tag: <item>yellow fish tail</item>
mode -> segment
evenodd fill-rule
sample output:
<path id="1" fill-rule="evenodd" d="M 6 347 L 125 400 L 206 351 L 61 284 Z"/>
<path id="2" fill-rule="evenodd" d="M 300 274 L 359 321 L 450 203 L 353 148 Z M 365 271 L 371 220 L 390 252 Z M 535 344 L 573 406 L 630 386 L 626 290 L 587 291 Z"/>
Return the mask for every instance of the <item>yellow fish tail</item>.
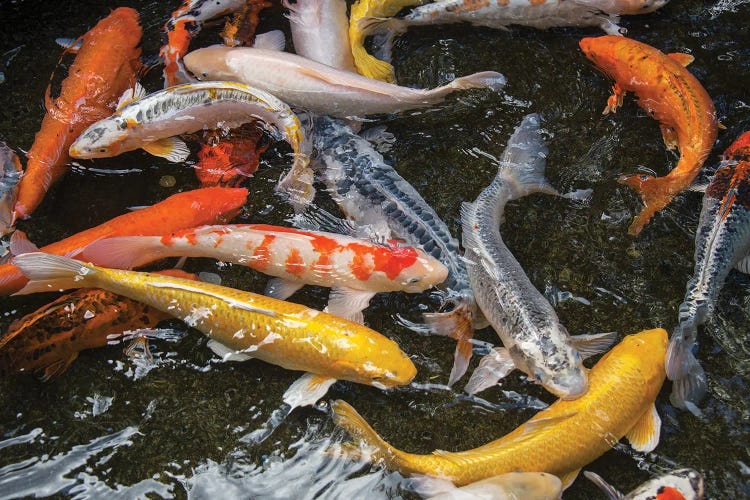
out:
<path id="1" fill-rule="evenodd" d="M 362 45 L 357 45 L 352 48 L 353 57 L 356 69 L 362 75 L 369 78 L 375 79 L 389 83 L 395 83 L 395 74 L 394 67 L 387 62 L 378 59 L 368 53 Z"/>
<path id="2" fill-rule="evenodd" d="M 362 440 L 368 446 L 375 449 L 371 452 L 372 462 L 383 461 L 389 469 L 403 470 L 404 464 L 404 456 L 407 454 L 396 449 L 381 438 L 376 432 L 352 406 L 342 400 L 337 400 L 332 405 L 334 422 L 347 431 L 352 437 Z"/>

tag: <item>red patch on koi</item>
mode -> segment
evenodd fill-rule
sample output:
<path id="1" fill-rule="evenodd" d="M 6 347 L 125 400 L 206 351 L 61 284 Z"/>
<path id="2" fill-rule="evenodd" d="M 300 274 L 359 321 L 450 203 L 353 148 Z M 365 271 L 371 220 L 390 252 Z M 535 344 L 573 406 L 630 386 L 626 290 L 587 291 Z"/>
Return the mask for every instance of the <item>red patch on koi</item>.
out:
<path id="1" fill-rule="evenodd" d="M 270 246 L 271 246 L 276 237 L 273 235 L 265 235 L 260 245 L 253 251 L 253 264 L 256 269 L 262 271 L 267 268 L 270 262 L 271 254 Z"/>
<path id="2" fill-rule="evenodd" d="M 303 275 L 306 269 L 305 263 L 298 249 L 291 248 L 285 262 L 285 266 L 286 272 L 294 276 L 299 277 Z"/>
<path id="3" fill-rule="evenodd" d="M 657 490 L 656 499 L 659 500 L 685 500 L 684 496 L 678 489 L 668 486 L 662 486 Z"/>

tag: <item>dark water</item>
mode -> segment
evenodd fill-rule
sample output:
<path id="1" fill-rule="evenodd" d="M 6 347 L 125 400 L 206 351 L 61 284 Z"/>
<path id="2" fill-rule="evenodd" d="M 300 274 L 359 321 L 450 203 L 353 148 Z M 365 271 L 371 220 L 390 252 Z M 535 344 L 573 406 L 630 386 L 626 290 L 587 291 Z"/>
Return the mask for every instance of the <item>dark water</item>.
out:
<path id="1" fill-rule="evenodd" d="M 551 136 L 548 178 L 562 191 L 591 187 L 595 192 L 588 206 L 535 194 L 508 207 L 502 234 L 536 286 L 555 302 L 558 314 L 573 334 L 616 330 L 623 335 L 658 326 L 672 329 L 693 264 L 693 240 L 702 195 L 692 192 L 681 194 L 634 239 L 626 234 L 627 225 L 641 207 L 638 197 L 615 180 L 644 166 L 664 175 L 677 159 L 664 148 L 658 126 L 629 99 L 617 115 L 601 117 L 610 84 L 578 51 L 577 40 L 598 31 L 575 29 L 497 31 L 455 26 L 415 29 L 398 41 L 394 54 L 400 83 L 428 88 L 473 71 L 496 70 L 508 76 L 507 94 L 495 95 L 481 91 L 463 93 L 437 109 L 392 119 L 386 125 L 398 140 L 387 156 L 458 234 L 460 202 L 473 199 L 496 173 L 493 158 L 500 155 L 512 130 L 528 112 L 543 112 Z M 61 495 L 81 497 L 187 496 L 352 497 L 400 496 L 399 477 L 363 465 L 327 458 L 320 450 L 345 438 L 326 415 L 326 404 L 297 411 L 262 445 L 248 444 L 241 438 L 261 425 L 280 404 L 283 391 L 300 375 L 261 362 L 221 363 L 206 347 L 206 339 L 195 331 L 151 343 L 155 361 L 132 360 L 123 355 L 123 344 L 83 353 L 64 376 L 47 384 L 28 376 L 0 381 L 0 497 Z M 661 443 L 653 454 L 642 456 L 622 445 L 588 466 L 626 492 L 656 473 L 675 466 L 691 466 L 705 473 L 710 498 L 750 497 L 750 406 L 748 330 L 750 310 L 750 278 L 733 272 L 722 294 L 716 316 L 702 333 L 699 357 L 711 380 L 702 418 L 673 410 L 665 387 L 656 403 L 663 420 Z M 377 296 L 365 314 L 368 325 L 397 340 L 419 368 L 415 385 L 389 393 L 348 383 L 336 383 L 328 397 L 349 400 L 390 441 L 407 451 L 459 450 L 477 446 L 508 433 L 552 399 L 516 374 L 475 401 L 431 385 L 447 381 L 454 345 L 449 339 L 417 336 L 394 322 L 396 313 L 416 319 L 415 302 L 428 300 L 394 294 Z M 43 116 L 42 95 L 60 54 L 55 37 L 78 37 L 115 6 L 130 5 L 140 10 L 145 30 L 144 54 L 158 51 L 159 28 L 177 2 L 5 2 L 0 3 L 0 72 L 0 140 L 28 150 Z M 705 167 L 707 176 L 716 167 L 718 156 L 750 123 L 750 1 L 707 2 L 675 0 L 660 12 L 623 21 L 631 36 L 668 52 L 687 51 L 697 58 L 689 69 L 705 84 L 725 127 Z M 80 162 L 49 195 L 32 219 L 20 225 L 38 245 L 46 244 L 105 221 L 132 206 L 146 205 L 198 184 L 191 169 L 136 152 L 113 159 Z M 242 221 L 280 223 L 290 213 L 272 194 L 273 185 L 286 163 L 287 148 L 280 146 L 266 153 L 259 173 L 246 184 L 251 193 Z M 253 271 L 192 259 L 187 270 L 219 273 L 227 285 L 261 292 L 266 279 Z M 0 298 L 0 328 L 44 303 L 52 297 Z M 314 307 L 323 307 L 327 292 L 310 286 L 292 299 Z M 600 498 L 598 491 L 581 478 L 566 492 L 566 498 Z M 262 28 L 285 26 L 280 10 L 267 12 Z M 161 86 L 159 67 L 143 82 L 151 91 Z M 177 177 L 175 188 L 159 187 L 163 174 Z M 497 343 L 495 333 L 484 329 L 477 338 Z M 127 169 L 125 175 L 108 173 L 108 169 Z M 215 31 L 202 37 L 213 44 Z"/>

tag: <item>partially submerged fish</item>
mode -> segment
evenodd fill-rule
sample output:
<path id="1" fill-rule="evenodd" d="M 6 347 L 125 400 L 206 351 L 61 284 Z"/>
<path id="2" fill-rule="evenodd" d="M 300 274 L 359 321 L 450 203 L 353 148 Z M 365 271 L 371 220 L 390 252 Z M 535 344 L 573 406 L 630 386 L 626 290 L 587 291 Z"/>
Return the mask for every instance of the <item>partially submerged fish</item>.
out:
<path id="1" fill-rule="evenodd" d="M 389 468 L 407 475 L 419 474 L 435 476 L 447 479 L 460 486 L 508 472 L 541 471 L 559 476 L 565 489 L 573 482 L 582 468 L 603 454 L 625 436 L 636 450 L 648 453 L 658 445 L 661 422 L 653 404 L 665 378 L 663 359 L 666 352 L 667 332 L 660 328 L 627 336 L 590 370 L 590 389 L 585 395 L 573 401 L 559 400 L 507 435 L 478 448 L 462 452 L 436 451 L 425 456 L 401 451 L 384 441 L 350 405 L 340 400 L 333 403 L 334 420 L 355 438 L 364 441 L 373 460 L 383 462 Z"/>
<path id="2" fill-rule="evenodd" d="M 562 483 L 558 477 L 544 472 L 510 472 L 485 479 L 457 488 L 449 481 L 428 476 L 420 476 L 408 480 L 409 487 L 425 498 L 432 500 L 559 500 L 562 493 Z"/>
<path id="3" fill-rule="evenodd" d="M 750 132 L 745 132 L 724 153 L 725 162 L 714 175 L 704 195 L 698 227 L 696 233 L 694 273 L 688 284 L 684 300 L 680 306 L 678 315 L 679 323 L 670 340 L 666 363 L 667 376 L 673 383 L 671 401 L 677 407 L 697 412 L 695 405 L 704 397 L 707 390 L 706 374 L 693 353 L 697 340 L 698 328 L 711 318 L 718 295 L 731 269 L 736 268 L 745 273 L 750 273 Z"/>
<path id="4" fill-rule="evenodd" d="M 255 224 L 244 225 L 205 226 L 186 230 L 166 236 L 123 237 L 100 240 L 89 245 L 81 254 L 81 260 L 91 260 L 104 266 L 125 269 L 141 266 L 162 258 L 174 256 L 206 257 L 247 266 L 275 277 L 267 286 L 267 295 L 284 300 L 306 284 L 333 287 L 326 312 L 361 323 L 363 309 L 367 307 L 372 296 L 379 292 L 400 291 L 419 293 L 443 282 L 448 272 L 445 266 L 419 249 L 400 245 L 394 241 L 388 246 L 331 233 L 306 231 L 277 226 Z"/>
<path id="5" fill-rule="evenodd" d="M 114 10 L 83 36 L 83 43 L 61 85 L 60 96 L 53 100 L 49 97 L 51 87 L 47 87 L 46 102 L 47 111 L 28 155 L 26 170 L 19 186 L 18 198 L 15 207 L 15 215 L 19 218 L 28 218 L 41 202 L 52 184 L 64 176 L 69 162 L 68 147 L 89 125 L 110 115 L 123 92 L 134 85 L 141 67 L 140 52 L 141 30 L 138 13 L 132 8 L 121 7 Z"/>
<path id="6" fill-rule="evenodd" d="M 97 226 L 41 248 L 43 252 L 60 255 L 76 255 L 87 245 L 99 239 L 113 236 L 170 234 L 178 230 L 206 224 L 225 223 L 239 213 L 247 198 L 247 190 L 240 188 L 205 188 L 176 194 L 156 204 L 117 217 Z M 17 267 L 11 263 L 0 264 L 0 295 L 9 295 L 21 289 L 27 281 Z M 11 250 L 16 256 L 23 252 L 35 251 L 36 247 L 26 241 L 24 245 L 22 241 L 12 242 Z M 23 245 L 22 251 L 16 248 Z M 16 231 L 14 236 L 20 232 Z"/>
<path id="7" fill-rule="evenodd" d="M 241 47 L 233 48 L 215 45 L 190 52 L 183 58 L 186 66 L 199 80 L 224 80 L 242 82 L 272 93 L 291 106 L 302 108 L 314 113 L 344 118 L 364 117 L 371 114 L 393 113 L 433 105 L 443 101 L 448 94 L 460 89 L 487 88 L 496 91 L 503 89 L 506 80 L 501 74 L 494 72 L 482 72 L 458 78 L 446 85 L 428 90 L 408 88 L 373 80 L 351 72 L 334 68 L 296 55 L 275 50 Z"/>
<path id="8" fill-rule="evenodd" d="M 295 52 L 299 55 L 326 65 L 348 71 L 355 71 L 354 63 L 349 42 L 347 10 L 346 0 L 298 0 L 293 5 L 284 0 L 284 5 L 289 11 L 289 18 Z"/>
<path id="9" fill-rule="evenodd" d="M 663 178 L 642 174 L 621 177 L 618 181 L 638 191 L 642 197 L 645 206 L 628 229 L 630 234 L 637 235 L 649 221 L 655 213 L 667 206 L 678 193 L 690 186 L 710 152 L 717 137 L 718 123 L 712 100 L 698 80 L 685 68 L 694 58 L 688 54 L 678 53 L 665 54 L 653 47 L 631 39 L 615 36 L 605 36 L 596 38 L 585 38 L 580 41 L 580 46 L 587 58 L 616 82 L 603 114 L 615 112 L 622 103 L 625 92 L 634 92 L 638 98 L 638 105 L 659 122 L 665 144 L 668 149 L 678 149 L 681 157 L 674 169 Z"/>
<path id="10" fill-rule="evenodd" d="M 111 338 L 129 330 L 151 328 L 171 316 L 142 303 L 99 289 L 82 289 L 64 295 L 53 302 L 13 322 L 0 340 L 0 375 L 5 376 L 12 373 L 43 371 L 43 380 L 49 380 L 64 373 L 83 350 L 106 346 Z M 197 276 L 177 270 L 166 270 L 157 273 L 197 280 Z"/>
<path id="11" fill-rule="evenodd" d="M 294 150 L 294 162 L 291 170 L 276 188 L 288 196 L 291 203 L 297 208 L 306 206 L 313 199 L 312 172 L 308 166 L 309 158 L 308 143 L 298 118 L 287 105 L 269 93 L 240 83 L 212 81 L 179 85 L 127 102 L 112 116 L 91 125 L 70 147 L 70 155 L 77 158 L 95 158 L 116 156 L 121 153 L 141 148 L 152 154 L 164 157 L 171 161 L 184 161 L 190 152 L 186 145 L 176 136 L 218 126 L 230 129 L 251 121 L 259 120 L 276 131 Z"/>
<path id="12" fill-rule="evenodd" d="M 317 117 L 314 126 L 314 146 L 318 153 L 314 167 L 346 217 L 361 226 L 384 227 L 393 234 L 385 236 L 402 239 L 408 244 L 421 247 L 424 251 L 444 264 L 449 270 L 440 298 L 449 311 L 438 313 L 426 313 L 425 319 L 432 333 L 453 337 L 458 342 L 454 363 L 449 380 L 450 386 L 465 373 L 472 351 L 471 339 L 473 335 L 477 309 L 464 262 L 461 257 L 458 242 L 451 234 L 447 226 L 412 186 L 401 177 L 365 139 L 355 134 L 342 122 L 326 117 Z"/>
<path id="13" fill-rule="evenodd" d="M 705 494 L 704 481 L 702 475 L 693 469 L 686 468 L 673 471 L 650 480 L 646 482 L 627 494 L 623 494 L 608 483 L 597 474 L 589 471 L 584 472 L 585 477 L 601 488 L 609 500 L 702 500 Z"/>
<path id="14" fill-rule="evenodd" d="M 248 124 L 225 132 L 220 130 L 204 131 L 200 149 L 197 154 L 198 158 L 194 168 L 202 187 L 222 186 L 227 187 L 236 187 L 253 174 L 259 168 L 259 157 L 268 149 L 268 144 L 262 140 L 264 133 L 261 127 L 252 124 Z"/>
<path id="15" fill-rule="evenodd" d="M 12 232 L 15 222 L 13 209 L 16 202 L 19 186 L 19 182 L 22 176 L 23 171 L 18 157 L 15 152 L 4 143 L 0 142 L 0 237 Z"/>
<path id="16" fill-rule="evenodd" d="M 271 1 L 263 0 L 245 0 L 245 5 L 235 12 L 231 20 L 226 23 L 221 35 L 225 45 L 230 46 L 252 46 L 254 41 L 257 27 L 260 21 L 260 11 L 273 5 Z"/>
<path id="17" fill-rule="evenodd" d="M 461 211 L 463 234 L 462 240 L 470 283 L 478 306 L 502 340 L 504 348 L 497 349 L 482 362 L 472 375 L 466 390 L 473 393 L 494 384 L 514 367 L 526 373 L 528 377 L 562 399 L 574 399 L 583 395 L 589 387 L 586 370 L 582 363 L 582 357 L 602 352 L 614 342 L 613 334 L 571 337 L 559 320 L 553 307 L 536 289 L 502 239 L 499 229 L 506 203 L 535 192 L 558 194 L 543 175 L 548 151 L 541 133 L 539 115 L 527 115 L 511 137 L 498 165 L 498 173 L 492 182 L 473 203 L 463 203 Z"/>

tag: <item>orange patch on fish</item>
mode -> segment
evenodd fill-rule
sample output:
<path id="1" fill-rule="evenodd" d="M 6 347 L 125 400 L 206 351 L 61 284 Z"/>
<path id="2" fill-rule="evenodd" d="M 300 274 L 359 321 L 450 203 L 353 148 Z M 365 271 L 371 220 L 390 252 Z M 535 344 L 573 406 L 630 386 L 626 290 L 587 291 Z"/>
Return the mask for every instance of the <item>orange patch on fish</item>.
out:
<path id="1" fill-rule="evenodd" d="M 656 496 L 656 500 L 686 500 L 684 495 L 677 489 L 669 486 L 661 486 L 657 491 Z"/>
<path id="2" fill-rule="evenodd" d="M 286 272 L 294 276 L 300 277 L 305 273 L 306 267 L 305 263 L 298 249 L 292 248 L 289 252 L 286 258 L 285 264 L 285 268 Z"/>
<path id="3" fill-rule="evenodd" d="M 270 263 L 271 255 L 271 246 L 276 237 L 273 235 L 265 235 L 260 245 L 256 247 L 253 253 L 253 260 L 255 268 L 261 271 L 267 268 Z"/>

